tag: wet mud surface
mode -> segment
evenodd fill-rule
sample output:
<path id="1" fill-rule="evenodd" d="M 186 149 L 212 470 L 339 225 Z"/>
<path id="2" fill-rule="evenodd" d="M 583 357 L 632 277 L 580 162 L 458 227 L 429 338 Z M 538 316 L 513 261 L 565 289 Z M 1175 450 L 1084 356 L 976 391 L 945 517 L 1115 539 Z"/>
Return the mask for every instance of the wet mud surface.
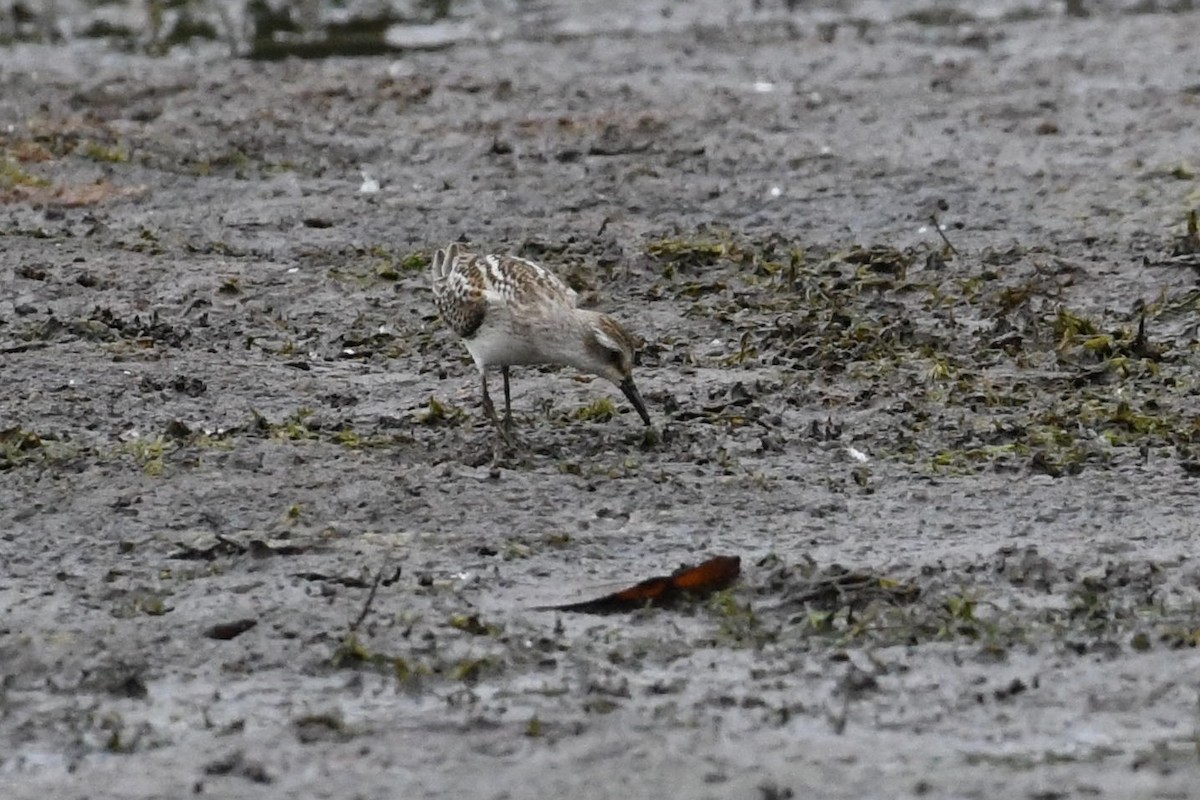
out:
<path id="1" fill-rule="evenodd" d="M 1200 202 L 1200 70 L 1192 60 L 1200 15 L 1152 6 L 1097 6 L 1076 17 L 1057 5 L 851 4 L 697 4 L 581 13 L 548 4 L 458 17 L 434 47 L 359 59 L 255 61 L 208 42 L 152 54 L 94 39 L 8 43 L 0 60 L 0 666 L 0 775 L 7 797 L 660 797 L 1195 797 L 1197 783 L 1200 567 L 1195 558 L 1200 401 L 1198 359 L 1200 239 L 1186 220 Z M 540 260 L 646 340 L 636 378 L 656 423 L 649 435 L 614 387 L 552 369 L 513 370 L 518 449 L 496 453 L 466 351 L 435 317 L 425 271 L 433 250 L 453 240 Z M 587 598 L 715 555 L 741 556 L 741 582 L 691 604 L 599 616 L 532 609 Z"/>

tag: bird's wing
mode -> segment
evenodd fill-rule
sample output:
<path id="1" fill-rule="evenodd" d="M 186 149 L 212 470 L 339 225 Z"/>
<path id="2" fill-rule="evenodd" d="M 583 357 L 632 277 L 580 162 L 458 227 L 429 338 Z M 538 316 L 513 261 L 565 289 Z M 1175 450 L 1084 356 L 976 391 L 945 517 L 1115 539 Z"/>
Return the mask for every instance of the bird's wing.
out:
<path id="1" fill-rule="evenodd" d="M 522 258 L 504 255 L 487 255 L 477 259 L 477 263 L 484 273 L 485 291 L 490 302 L 514 306 L 557 306 L 572 308 L 576 306 L 577 294 L 547 268 Z"/>
<path id="2" fill-rule="evenodd" d="M 481 255 L 468 251 L 454 243 L 445 249 L 437 251 L 431 264 L 431 280 L 435 303 L 440 315 L 452 329 L 462 337 L 471 337 L 482 324 L 489 310 L 556 307 L 575 308 L 578 295 L 549 270 L 531 261 L 508 255 Z"/>

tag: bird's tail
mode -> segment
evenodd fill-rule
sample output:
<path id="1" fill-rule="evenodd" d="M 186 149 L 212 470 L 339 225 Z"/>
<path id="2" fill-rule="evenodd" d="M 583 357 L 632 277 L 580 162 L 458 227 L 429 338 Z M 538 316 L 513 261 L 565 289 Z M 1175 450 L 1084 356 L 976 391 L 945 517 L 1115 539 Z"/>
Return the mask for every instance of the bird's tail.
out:
<path id="1" fill-rule="evenodd" d="M 435 287 L 443 283 L 446 279 L 460 253 L 460 249 L 458 243 L 452 243 L 447 248 L 438 250 L 433 257 L 431 268 L 431 276 L 432 282 Z"/>

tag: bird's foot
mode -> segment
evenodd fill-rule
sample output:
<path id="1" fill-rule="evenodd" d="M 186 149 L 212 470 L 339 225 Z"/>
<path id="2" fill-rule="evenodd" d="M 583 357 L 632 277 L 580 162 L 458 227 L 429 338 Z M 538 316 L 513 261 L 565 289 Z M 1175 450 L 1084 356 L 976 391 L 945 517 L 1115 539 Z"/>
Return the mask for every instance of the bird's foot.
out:
<path id="1" fill-rule="evenodd" d="M 501 444 L 509 451 L 515 450 L 519 448 L 519 444 L 515 437 L 512 433 L 509 425 L 498 427 L 499 436 L 497 440 L 497 444 Z"/>
<path id="2" fill-rule="evenodd" d="M 498 416 L 494 406 L 489 397 L 485 396 L 483 406 L 485 413 L 494 426 L 499 436 L 497 443 L 505 445 L 509 450 L 516 449 L 517 443 L 512 433 L 511 415 L 507 413 L 502 421 Z"/>

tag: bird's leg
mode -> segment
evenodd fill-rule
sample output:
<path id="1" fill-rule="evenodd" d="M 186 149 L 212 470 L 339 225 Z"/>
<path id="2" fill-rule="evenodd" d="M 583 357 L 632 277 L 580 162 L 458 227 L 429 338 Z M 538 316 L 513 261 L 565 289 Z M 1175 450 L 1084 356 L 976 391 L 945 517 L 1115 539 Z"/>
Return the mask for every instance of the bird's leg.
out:
<path id="1" fill-rule="evenodd" d="M 489 420 L 499 429 L 500 423 L 496 415 L 496 411 L 488 390 L 486 376 L 486 372 L 481 370 L 482 407 Z"/>
<path id="2" fill-rule="evenodd" d="M 509 366 L 505 364 L 502 368 L 502 373 L 504 384 L 505 414 L 503 422 L 506 430 L 511 432 L 512 424 L 510 382 Z"/>
<path id="3" fill-rule="evenodd" d="M 482 405 L 485 413 L 493 424 L 497 429 L 505 443 L 512 447 L 514 443 L 508 430 L 501 423 L 497 416 L 492 400 L 488 391 L 485 371 L 481 370 Z"/>

